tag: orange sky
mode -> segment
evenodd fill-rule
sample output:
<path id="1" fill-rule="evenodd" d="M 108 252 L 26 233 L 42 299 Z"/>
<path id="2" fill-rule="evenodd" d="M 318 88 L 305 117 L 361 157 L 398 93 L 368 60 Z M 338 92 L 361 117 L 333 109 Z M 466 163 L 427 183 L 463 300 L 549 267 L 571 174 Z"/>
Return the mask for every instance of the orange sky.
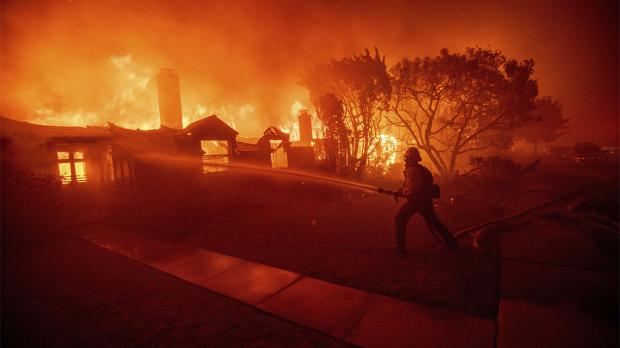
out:
<path id="1" fill-rule="evenodd" d="M 565 117 L 571 118 L 572 131 L 561 142 L 595 141 L 602 145 L 618 144 L 619 30 L 617 1 L 524 0 L 516 2 L 490 1 L 435 1 L 432 5 L 411 1 L 164 1 L 2 0 L 1 80 L 3 116 L 21 120 L 102 124 L 108 120 L 127 127 L 158 126 L 157 93 L 153 77 L 160 67 L 174 68 L 180 74 L 182 103 L 187 122 L 214 113 L 227 122 L 233 122 L 242 135 L 258 135 L 269 126 L 291 125 L 291 106 L 297 101 L 311 108 L 306 89 L 296 85 L 304 65 L 361 53 L 364 48 L 378 47 L 390 65 L 405 57 L 412 58 L 438 54 L 444 46 L 452 52 L 464 52 L 465 47 L 477 45 L 501 50 L 509 58 L 533 60 L 541 94 L 563 99 Z"/>

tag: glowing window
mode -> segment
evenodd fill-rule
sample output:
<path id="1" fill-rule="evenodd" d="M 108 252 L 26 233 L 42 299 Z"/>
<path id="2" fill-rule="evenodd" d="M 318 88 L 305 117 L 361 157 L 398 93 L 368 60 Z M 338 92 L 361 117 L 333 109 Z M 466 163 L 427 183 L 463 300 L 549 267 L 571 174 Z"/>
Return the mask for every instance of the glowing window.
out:
<path id="1" fill-rule="evenodd" d="M 74 163 L 75 167 L 75 173 L 76 181 L 79 182 L 86 182 L 86 167 L 85 162 L 76 162 Z"/>
<path id="2" fill-rule="evenodd" d="M 59 170 L 60 174 L 63 184 L 68 183 L 70 182 L 71 174 L 71 167 L 69 163 L 59 163 Z M 69 179 L 67 182 L 66 178 L 70 178 Z"/>
<path id="3" fill-rule="evenodd" d="M 113 160 L 111 147 L 107 147 L 106 160 L 106 167 L 105 173 L 106 177 L 106 181 L 114 181 L 114 173 Z"/>
<path id="4" fill-rule="evenodd" d="M 201 148 L 204 152 L 203 157 L 202 155 L 203 171 L 204 173 L 208 173 L 219 172 L 229 170 L 225 165 L 229 165 L 229 150 L 228 152 L 229 145 L 228 141 L 204 141 L 204 139 L 201 143 Z"/>
<path id="5" fill-rule="evenodd" d="M 84 153 L 79 151 L 71 152 L 61 151 L 63 152 L 57 152 L 59 174 L 63 184 L 76 183 L 81 183 L 86 182 L 86 165 Z"/>

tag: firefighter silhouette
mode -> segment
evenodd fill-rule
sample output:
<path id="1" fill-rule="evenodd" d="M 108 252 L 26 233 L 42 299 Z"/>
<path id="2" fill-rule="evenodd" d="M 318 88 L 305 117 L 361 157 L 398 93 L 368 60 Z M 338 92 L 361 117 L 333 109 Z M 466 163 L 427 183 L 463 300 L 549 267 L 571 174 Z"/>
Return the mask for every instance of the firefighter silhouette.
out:
<path id="1" fill-rule="evenodd" d="M 457 242 L 451 233 L 447 228 L 438 218 L 433 206 L 433 198 L 439 198 L 439 187 L 433 184 L 433 178 L 431 172 L 419 163 L 421 160 L 420 153 L 417 148 L 411 147 L 406 152 L 404 157 L 405 161 L 405 168 L 404 175 L 405 179 L 401 192 L 401 196 L 407 198 L 407 202 L 403 205 L 395 218 L 396 242 L 396 251 L 400 254 L 406 254 L 406 227 L 409 220 L 412 216 L 418 212 L 421 214 L 429 228 L 435 229 L 451 249 L 456 252 L 460 251 Z"/>

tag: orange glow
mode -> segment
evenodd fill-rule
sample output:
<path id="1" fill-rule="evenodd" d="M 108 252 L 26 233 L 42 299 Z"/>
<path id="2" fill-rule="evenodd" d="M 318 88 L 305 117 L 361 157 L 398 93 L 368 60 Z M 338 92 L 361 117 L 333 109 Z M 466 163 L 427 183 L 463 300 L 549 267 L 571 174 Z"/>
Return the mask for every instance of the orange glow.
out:
<path id="1" fill-rule="evenodd" d="M 104 125 L 109 121 L 126 128 L 150 129 L 160 127 L 155 75 L 161 67 L 175 68 L 180 78 L 183 121 L 185 125 L 202 117 L 215 114 L 245 137 L 257 137 L 269 126 L 287 129 L 296 140 L 290 106 L 299 102 L 314 114 L 307 90 L 297 84 L 305 66 L 353 55 L 376 45 L 385 54 L 388 67 L 404 58 L 432 56 L 445 46 L 455 53 L 476 45 L 498 49 L 518 60 L 533 58 L 536 62 L 536 77 L 540 82 L 540 94 L 565 98 L 565 117 L 571 119 L 572 131 L 566 140 L 586 141 L 594 136 L 618 142 L 618 29 L 617 2 L 604 2 L 583 6 L 577 2 L 569 4 L 526 0 L 518 4 L 484 1 L 473 4 L 466 2 L 436 2 L 420 6 L 414 2 L 391 0 L 386 1 L 320 2 L 162 1 L 158 2 L 109 0 L 101 1 L 32 1 L 2 1 L 1 115 L 9 118 L 43 124 L 83 126 Z M 557 38 L 552 45 L 540 38 L 551 38 Z M 599 122 L 591 122 L 589 115 L 597 115 Z"/>
<path id="2" fill-rule="evenodd" d="M 206 141 L 202 140 L 201 143 L 201 149 L 205 152 L 202 158 L 203 164 L 203 172 L 208 173 L 215 172 L 219 172 L 227 170 L 228 168 L 219 165 L 227 165 L 229 162 L 229 146 L 228 141 Z"/>
<path id="3" fill-rule="evenodd" d="M 282 140 L 270 140 L 271 146 L 275 151 L 271 153 L 272 168 L 288 168 L 288 158 L 285 152 L 283 147 L 278 148 Z"/>
<path id="4" fill-rule="evenodd" d="M 283 124 L 279 124 L 278 128 L 284 132 L 290 135 L 290 141 L 295 142 L 300 140 L 299 129 L 299 124 L 297 118 L 300 112 L 300 110 L 307 109 L 301 102 L 295 101 L 291 107 L 289 115 Z"/>
<path id="5" fill-rule="evenodd" d="M 371 146 L 369 162 L 373 163 L 377 162 L 376 166 L 381 167 L 384 174 L 388 171 L 389 167 L 395 163 L 402 162 L 401 155 L 405 149 L 406 144 L 389 134 L 381 134 L 379 143 L 375 146 Z"/>

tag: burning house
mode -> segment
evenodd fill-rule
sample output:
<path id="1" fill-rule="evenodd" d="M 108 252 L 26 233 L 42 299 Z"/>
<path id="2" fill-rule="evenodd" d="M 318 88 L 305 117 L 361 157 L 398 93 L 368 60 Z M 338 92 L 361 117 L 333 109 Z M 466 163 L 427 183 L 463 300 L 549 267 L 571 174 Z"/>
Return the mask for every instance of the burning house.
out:
<path id="1" fill-rule="evenodd" d="M 233 161 L 233 156 L 237 146 L 236 139 L 238 132 L 226 124 L 214 115 L 208 117 L 190 124 L 182 130 L 178 131 L 176 135 L 183 144 L 187 151 L 194 151 L 198 148 L 201 155 L 202 171 L 206 173 L 213 172 L 219 172 L 227 169 L 220 165 L 226 165 Z"/>
<path id="2" fill-rule="evenodd" d="M 265 130 L 262 137 L 258 139 L 256 144 L 244 142 L 238 142 L 238 147 L 235 152 L 239 161 L 244 163 L 272 168 L 284 168 L 313 170 L 315 161 L 314 154 L 314 149 L 311 145 L 311 130 L 310 115 L 308 115 L 308 123 L 302 126 L 300 122 L 300 133 L 303 127 L 307 126 L 304 136 L 303 141 L 293 142 L 290 139 L 290 135 L 275 127 L 270 127 Z M 307 146 L 302 146 L 302 144 L 307 144 Z"/>
<path id="3" fill-rule="evenodd" d="M 253 144 L 245 141 L 237 141 L 237 147 L 234 153 L 235 160 L 246 164 L 254 166 L 258 166 L 270 168 L 272 167 L 272 158 L 271 158 L 273 150 L 271 148 L 266 151 L 257 144 Z"/>
<path id="4" fill-rule="evenodd" d="M 4 166 L 18 171 L 42 173 L 60 176 L 63 183 L 83 184 L 90 186 L 101 186 L 114 183 L 117 188 L 147 188 L 160 185 L 166 180 L 177 180 L 181 177 L 191 177 L 204 173 L 213 173 L 227 170 L 226 164 L 236 161 L 247 164 L 271 167 L 278 165 L 295 169 L 312 169 L 314 164 L 314 152 L 312 146 L 297 146 L 289 141 L 289 135 L 273 127 L 268 128 L 256 144 L 237 142 L 238 132 L 213 115 L 195 122 L 180 130 L 163 125 L 157 130 L 131 130 L 110 123 L 105 127 L 69 127 L 37 125 L 1 117 L 2 160 Z M 276 157 L 282 150 L 285 158 Z"/>
<path id="5" fill-rule="evenodd" d="M 110 145 L 112 136 L 105 127 L 65 127 L 37 125 L 0 117 L 1 127 L 0 133 L 3 171 L 42 173 L 60 176 L 63 183 L 86 184 L 90 186 L 100 186 L 114 181 L 114 172 L 112 162 Z"/>
<path id="6" fill-rule="evenodd" d="M 1 117 L 2 162 L 4 168 L 19 171 L 49 174 L 59 176 L 65 184 L 82 184 L 90 186 L 99 186 L 111 183 L 120 188 L 141 187 L 153 187 L 161 184 L 167 178 L 187 177 L 204 173 L 221 171 L 226 168 L 217 165 L 230 163 L 236 144 L 237 132 L 213 115 L 188 125 L 183 129 L 179 130 L 164 126 L 154 130 L 130 130 L 109 123 L 107 127 L 66 127 L 37 125 Z"/>
<path id="7" fill-rule="evenodd" d="M 161 128 L 151 130 L 127 129 L 110 123 L 105 127 L 69 127 L 37 125 L 1 117 L 2 162 L 4 167 L 19 171 L 50 174 L 60 177 L 63 183 L 97 187 L 108 185 L 125 189 L 146 189 L 159 186 L 170 180 L 188 179 L 204 173 L 215 173 L 228 170 L 227 165 L 234 161 L 259 166 L 300 169 L 312 169 L 314 165 L 314 150 L 312 146 L 312 128 L 310 115 L 304 109 L 299 116 L 300 142 L 291 143 L 289 134 L 274 127 L 268 128 L 256 144 L 236 141 L 237 131 L 213 115 L 194 122 L 183 128 L 179 80 L 173 69 L 162 68 L 157 76 Z"/>

